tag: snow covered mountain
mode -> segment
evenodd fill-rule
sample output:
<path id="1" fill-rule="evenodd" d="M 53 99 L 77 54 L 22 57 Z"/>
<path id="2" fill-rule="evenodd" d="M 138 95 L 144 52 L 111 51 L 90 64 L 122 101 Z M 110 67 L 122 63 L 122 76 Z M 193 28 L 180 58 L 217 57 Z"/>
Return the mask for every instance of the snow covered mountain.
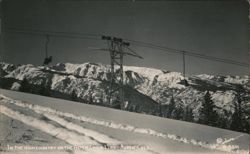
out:
<path id="1" fill-rule="evenodd" d="M 219 76 L 202 74 L 190 76 L 184 79 L 181 73 L 149 68 L 129 66 L 124 66 L 125 84 L 125 101 L 127 102 L 125 110 L 149 114 L 189 121 L 197 122 L 200 116 L 199 112 L 206 92 L 208 90 L 216 107 L 216 111 L 224 122 L 222 128 L 229 128 L 230 122 L 235 109 L 236 95 L 240 89 L 244 98 L 243 103 L 247 113 L 245 118 L 249 119 L 250 107 L 250 81 L 249 76 Z M 61 63 L 48 67 L 29 65 L 14 65 L 1 62 L 0 65 L 0 87 L 2 88 L 50 96 L 73 100 L 81 102 L 105 106 L 109 106 L 107 98 L 110 76 L 109 69 L 109 65 L 105 65 L 93 63 L 76 64 L 66 63 Z M 184 115 L 177 117 L 169 117 L 167 114 L 168 110 L 166 108 L 170 105 L 171 101 L 174 101 L 175 108 L 182 109 L 183 114 L 187 114 L 191 110 L 191 120 L 186 118 L 188 115 Z M 184 82 L 186 79 L 187 83 Z"/>

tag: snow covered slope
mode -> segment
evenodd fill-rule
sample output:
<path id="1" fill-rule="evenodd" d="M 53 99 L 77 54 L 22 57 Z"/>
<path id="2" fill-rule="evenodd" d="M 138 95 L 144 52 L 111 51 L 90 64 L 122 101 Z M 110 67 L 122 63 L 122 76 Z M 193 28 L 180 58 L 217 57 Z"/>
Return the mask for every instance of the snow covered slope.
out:
<path id="1" fill-rule="evenodd" d="M 208 75 L 204 74 L 191 76 L 186 78 L 188 85 L 183 83 L 184 78 L 181 73 L 167 71 L 151 68 L 128 66 L 124 66 L 125 84 L 125 100 L 127 103 L 125 110 L 156 115 L 166 117 L 166 112 L 163 110 L 161 115 L 159 113 L 159 104 L 164 105 L 169 105 L 173 97 L 175 106 L 184 110 L 184 114 L 189 108 L 193 117 L 193 122 L 197 122 L 199 118 L 199 111 L 204 100 L 205 91 L 209 90 L 213 101 L 215 102 L 217 112 L 225 123 L 224 128 L 229 128 L 231 121 L 232 114 L 234 113 L 234 104 L 237 100 L 236 99 L 237 89 L 241 88 L 243 91 L 245 100 L 243 101 L 244 107 L 250 114 L 250 83 L 249 76 L 245 76 L 241 77 L 237 76 L 222 76 Z M 29 64 L 16 66 L 11 64 L 4 63 L 0 63 L 0 69 L 2 73 L 0 75 L 0 87 L 5 89 L 18 90 L 55 97 L 73 100 L 81 102 L 104 106 L 109 106 L 107 98 L 110 77 L 109 66 L 100 64 L 90 63 L 78 64 L 64 63 L 60 63 L 50 67 L 34 66 Z M 112 100 L 116 101 L 116 95 Z M 179 120 L 187 120 L 183 118 L 179 118 Z M 249 113 L 246 118 L 250 117 Z M 24 83 L 24 79 L 27 81 Z"/>
<path id="2" fill-rule="evenodd" d="M 157 153 L 161 154 L 182 153 L 228 153 L 249 154 L 249 142 L 250 136 L 246 134 L 185 122 L 178 121 L 159 117 L 128 112 L 85 104 L 80 104 L 75 102 L 24 93 L 5 90 L 0 90 L 0 102 L 1 130 L 0 136 L 2 141 L 0 147 L 1 153 L 16 152 L 22 153 L 23 150 L 12 151 L 7 147 L 13 145 L 43 148 L 49 145 L 52 147 L 65 147 L 60 150 L 45 150 L 55 153 L 148 153 Z M 34 150 L 28 150 L 27 153 L 34 153 Z M 115 150 L 106 147 L 121 148 Z M 75 146 L 75 150 L 71 149 Z"/>

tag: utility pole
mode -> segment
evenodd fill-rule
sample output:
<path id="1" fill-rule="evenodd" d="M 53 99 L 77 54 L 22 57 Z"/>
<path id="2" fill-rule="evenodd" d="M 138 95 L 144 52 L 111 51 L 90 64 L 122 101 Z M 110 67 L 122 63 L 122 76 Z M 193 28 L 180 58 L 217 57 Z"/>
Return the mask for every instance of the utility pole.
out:
<path id="1" fill-rule="evenodd" d="M 187 51 L 182 51 L 182 55 L 183 65 L 183 76 L 184 78 L 182 84 L 183 82 L 185 86 L 188 86 L 189 85 L 187 80 L 186 79 L 186 55 Z"/>
<path id="2" fill-rule="evenodd" d="M 0 1 L 0 61 L 3 61 L 4 49 L 4 32 L 3 34 L 4 30 L 3 28 L 4 22 L 3 7 L 2 5 L 3 1 L 1 0 Z"/>
<path id="3" fill-rule="evenodd" d="M 185 79 L 186 69 L 186 68 L 185 65 L 186 67 L 185 61 L 185 57 L 186 51 L 182 51 L 183 65 L 183 75 Z"/>
<path id="4" fill-rule="evenodd" d="M 45 58 L 48 58 L 48 45 L 50 40 L 49 39 L 49 35 L 46 35 L 45 49 Z"/>
<path id="5" fill-rule="evenodd" d="M 100 50 L 109 51 L 110 55 L 111 64 L 110 69 L 110 83 L 108 95 L 108 101 L 110 106 L 119 105 L 121 109 L 124 109 L 124 84 L 123 65 L 123 60 L 124 56 L 128 55 L 143 59 L 142 58 L 141 56 L 140 56 L 135 52 L 129 48 L 128 48 L 130 44 L 129 42 L 124 42 L 123 39 L 109 36 L 102 36 L 102 40 L 106 40 L 108 45 L 108 49 L 98 49 Z M 118 93 L 118 97 L 116 100 L 116 102 L 114 102 L 113 97 L 115 93 Z M 127 50 L 129 51 L 124 51 Z"/>
<path id="6" fill-rule="evenodd" d="M 250 26 L 249 28 L 250 24 L 250 0 L 246 0 L 248 4 L 248 53 L 249 61 L 247 62 L 250 62 L 250 46 L 249 48 L 250 44 Z M 250 77 L 250 66 L 250 64 L 248 68 L 249 68 L 248 70 L 249 72 L 248 73 Z M 249 124 L 250 126 L 250 122 L 249 120 Z"/>

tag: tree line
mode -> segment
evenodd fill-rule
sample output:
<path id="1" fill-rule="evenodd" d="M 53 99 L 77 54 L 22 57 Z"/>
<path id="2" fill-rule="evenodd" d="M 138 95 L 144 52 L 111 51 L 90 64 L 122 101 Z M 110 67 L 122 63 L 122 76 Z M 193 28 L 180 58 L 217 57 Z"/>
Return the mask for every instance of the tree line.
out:
<path id="1" fill-rule="evenodd" d="M 193 109 L 192 108 L 188 106 L 184 107 L 181 103 L 179 104 L 175 102 L 173 95 L 171 98 L 169 104 L 165 105 L 159 105 L 158 112 L 158 116 L 174 119 L 178 120 L 182 120 L 190 122 L 194 122 L 202 124 L 221 128 L 228 129 L 236 131 L 249 133 L 250 132 L 249 123 L 249 117 L 245 102 L 244 93 L 243 95 L 242 91 L 237 91 L 236 96 L 234 102 L 233 114 L 230 114 L 230 112 L 224 109 L 220 109 L 221 113 L 219 115 L 218 111 L 218 107 L 215 104 L 211 97 L 210 91 L 206 91 L 203 97 L 203 99 L 199 113 L 198 120 L 194 119 Z"/>
<path id="2" fill-rule="evenodd" d="M 212 99 L 209 91 L 205 92 L 199 113 L 198 120 L 195 120 L 193 110 L 190 106 L 185 106 L 181 103 L 177 103 L 173 96 L 171 98 L 169 103 L 164 105 L 160 104 L 156 110 L 151 112 L 151 114 L 163 117 L 191 122 L 194 122 L 207 125 L 221 128 L 230 129 L 236 131 L 249 133 L 250 131 L 249 122 L 250 118 L 247 110 L 246 109 L 246 100 L 243 89 L 242 88 L 238 88 L 234 102 L 233 114 L 226 110 L 220 109 L 222 113 L 218 113 L 219 110 Z M 46 96 L 50 96 L 51 90 L 50 83 L 46 81 L 43 85 L 38 85 L 34 88 L 32 84 L 29 83 L 28 79 L 24 78 L 21 82 L 21 85 L 19 91 L 38 94 Z M 73 101 L 78 101 L 79 99 L 77 95 L 75 90 L 73 90 L 69 99 Z M 136 112 L 140 112 L 140 108 L 136 105 L 134 108 L 130 108 L 129 111 Z M 88 102 L 93 105 L 93 99 L 91 95 L 87 101 Z"/>

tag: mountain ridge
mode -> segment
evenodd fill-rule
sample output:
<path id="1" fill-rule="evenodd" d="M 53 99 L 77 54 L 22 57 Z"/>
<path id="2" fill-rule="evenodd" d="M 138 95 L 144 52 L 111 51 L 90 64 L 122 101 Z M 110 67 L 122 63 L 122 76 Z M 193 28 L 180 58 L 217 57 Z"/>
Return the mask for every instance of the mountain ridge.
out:
<path id="1" fill-rule="evenodd" d="M 245 100 L 243 103 L 249 112 L 250 110 L 250 98 L 249 94 L 250 88 L 250 80 L 248 75 L 242 77 L 236 76 L 220 76 L 203 74 L 190 76 L 184 78 L 182 74 L 178 72 L 174 72 L 150 68 L 130 66 L 124 66 L 125 104 L 124 109 L 130 111 L 156 115 L 159 116 L 167 117 L 167 110 L 164 110 L 164 106 L 170 105 L 171 99 L 174 99 L 176 108 L 187 109 L 192 109 L 193 122 L 197 122 L 199 118 L 199 113 L 206 91 L 209 91 L 216 107 L 216 111 L 221 117 L 225 117 L 226 121 L 230 123 L 234 110 L 237 92 L 239 88 L 243 90 Z M 32 88 L 27 92 L 34 93 L 40 93 L 48 90 L 47 94 L 53 97 L 59 97 L 67 99 L 73 99 L 71 95 L 75 95 L 75 100 L 86 103 L 111 107 L 107 98 L 110 79 L 109 65 L 105 65 L 94 63 L 73 64 L 71 63 L 59 63 L 50 67 L 36 66 L 30 64 L 24 65 L 15 65 L 1 62 L 0 64 L 1 78 L 2 82 L 0 82 L 1 87 L 6 89 L 19 90 L 22 86 L 24 78 Z M 114 102 L 117 98 L 117 92 L 112 99 Z M 189 85 L 187 85 L 182 82 L 185 79 Z M 5 85 L 1 83 L 7 83 L 7 79 L 9 84 Z M 247 118 L 249 118 L 249 114 L 247 114 Z M 227 123 L 226 128 L 229 127 Z"/>

